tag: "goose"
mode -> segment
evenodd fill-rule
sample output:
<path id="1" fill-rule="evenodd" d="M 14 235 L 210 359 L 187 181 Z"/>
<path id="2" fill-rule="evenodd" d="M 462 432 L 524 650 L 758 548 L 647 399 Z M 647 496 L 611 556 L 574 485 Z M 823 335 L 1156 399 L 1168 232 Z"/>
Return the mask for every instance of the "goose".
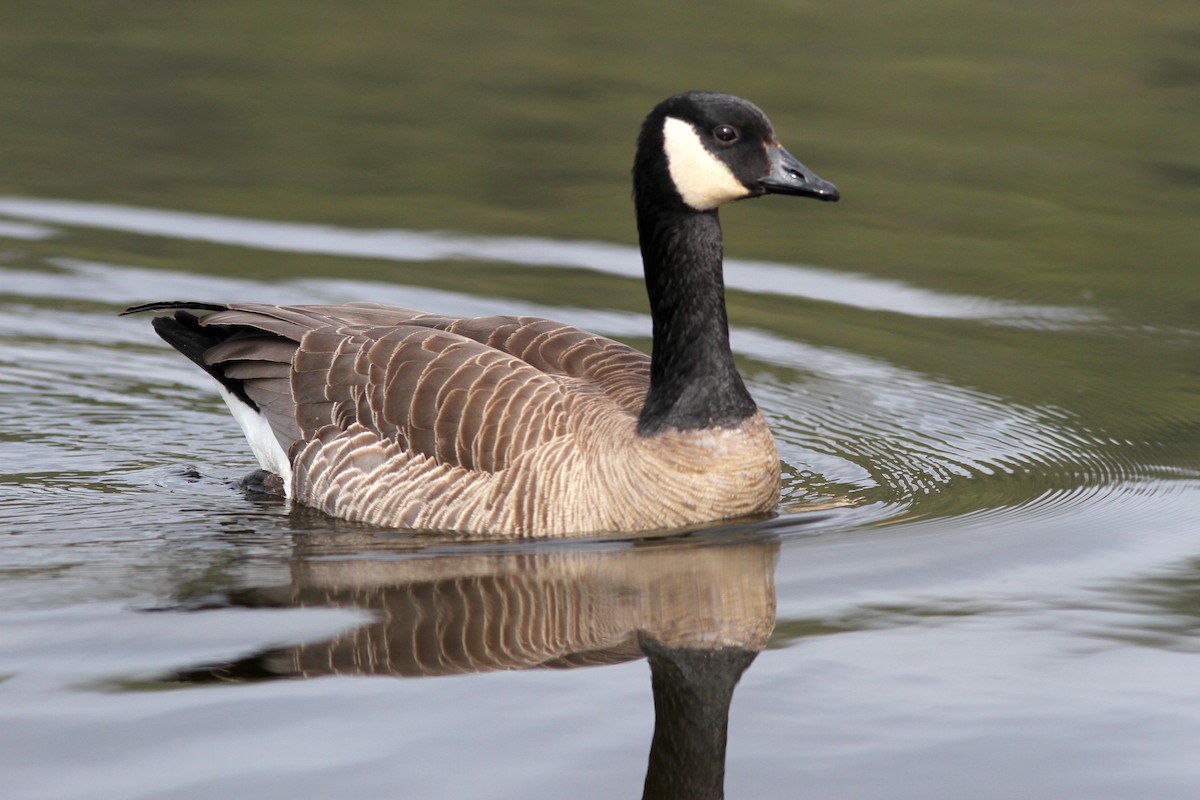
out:
<path id="1" fill-rule="evenodd" d="M 459 318 L 369 303 L 282 306 L 242 303 L 152 302 L 122 312 L 170 311 L 151 320 L 158 335 L 212 377 L 266 474 L 265 488 L 339 518 L 380 526 L 492 537 L 540 537 L 672 529 L 771 512 L 780 497 L 780 463 L 771 433 L 733 362 L 725 303 L 720 205 L 775 193 L 836 202 L 840 192 L 785 151 L 763 111 L 745 99 L 722 93 L 686 92 L 661 101 L 646 117 L 638 136 L 632 174 L 636 219 L 652 321 L 652 355 L 572 326 L 523 315 Z"/>

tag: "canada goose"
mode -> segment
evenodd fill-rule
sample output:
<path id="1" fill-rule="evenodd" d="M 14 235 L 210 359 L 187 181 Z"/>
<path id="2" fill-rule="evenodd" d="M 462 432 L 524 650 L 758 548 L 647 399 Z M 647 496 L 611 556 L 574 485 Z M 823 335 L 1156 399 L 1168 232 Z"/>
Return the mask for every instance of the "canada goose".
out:
<path id="1" fill-rule="evenodd" d="M 214 377 L 261 465 L 290 498 L 338 517 L 380 525 L 486 535 L 531 536 L 662 529 L 767 512 L 778 502 L 780 466 L 773 439 L 732 361 L 724 296 L 719 205 L 771 193 L 838 200 L 837 188 L 812 173 L 782 147 L 765 115 L 747 100 L 724 94 L 691 91 L 664 100 L 647 116 L 637 140 L 632 190 L 653 324 L 653 356 L 574 327 L 531 317 L 453 318 L 370 304 L 294 306 L 160 302 L 131 307 L 125 311 L 176 310 L 152 322 L 160 336 Z M 199 318 L 191 310 L 215 312 Z"/>

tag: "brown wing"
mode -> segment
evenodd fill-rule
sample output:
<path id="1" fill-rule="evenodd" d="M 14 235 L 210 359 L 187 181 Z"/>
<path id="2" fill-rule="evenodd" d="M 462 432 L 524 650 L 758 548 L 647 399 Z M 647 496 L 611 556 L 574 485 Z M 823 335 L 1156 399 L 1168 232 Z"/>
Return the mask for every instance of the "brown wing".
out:
<path id="1" fill-rule="evenodd" d="M 649 384 L 649 357 L 632 347 L 569 325 L 532 317 L 496 317 L 454 319 L 444 328 L 514 356 L 548 374 L 577 378 L 595 386 L 614 400 L 627 411 L 636 415 L 641 410 Z"/>
<path id="2" fill-rule="evenodd" d="M 344 428 L 356 422 L 413 451 L 432 456 L 442 463 L 489 471 L 501 469 L 523 452 L 566 432 L 572 408 L 581 396 L 590 395 L 614 404 L 614 410 L 637 414 L 648 386 L 649 357 L 627 346 L 566 325 L 529 317 L 448 318 L 384 306 L 356 304 L 339 306 L 278 306 L 236 305 L 203 318 L 202 325 L 235 332 L 204 353 L 205 362 L 242 383 L 245 392 L 264 412 L 284 446 L 310 439 L 327 424 Z"/>

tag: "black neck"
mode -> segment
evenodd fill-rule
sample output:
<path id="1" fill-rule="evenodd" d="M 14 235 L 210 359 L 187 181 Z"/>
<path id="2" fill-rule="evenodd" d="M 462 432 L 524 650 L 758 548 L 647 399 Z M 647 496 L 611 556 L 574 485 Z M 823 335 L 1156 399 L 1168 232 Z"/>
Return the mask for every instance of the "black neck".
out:
<path id="1" fill-rule="evenodd" d="M 756 656 L 756 652 L 733 647 L 716 650 L 673 648 L 643 636 L 640 643 L 650 663 L 656 718 L 642 800 L 717 800 L 724 797 L 725 761 L 729 712 L 734 690 L 742 674 Z"/>
<path id="2" fill-rule="evenodd" d="M 672 428 L 683 430 L 734 426 L 757 410 L 734 364 L 730 347 L 722 268 L 722 236 L 717 211 L 698 212 L 687 207 L 674 195 L 642 196 L 636 196 L 638 228 L 653 322 L 653 344 L 650 387 L 638 424 L 638 433 L 649 436 Z"/>

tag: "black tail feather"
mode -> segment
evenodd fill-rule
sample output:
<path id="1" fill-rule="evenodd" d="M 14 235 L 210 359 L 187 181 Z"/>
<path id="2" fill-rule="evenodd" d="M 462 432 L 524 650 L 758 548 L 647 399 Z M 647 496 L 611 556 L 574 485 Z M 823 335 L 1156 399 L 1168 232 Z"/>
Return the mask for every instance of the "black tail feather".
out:
<path id="1" fill-rule="evenodd" d="M 205 327 L 201 325 L 201 318 L 185 309 L 210 310 L 216 311 L 225 310 L 226 306 L 210 304 L 190 303 L 152 303 L 129 308 L 124 313 L 135 313 L 139 311 L 176 309 L 174 315 L 156 317 L 150 322 L 160 337 L 215 379 L 236 397 L 256 411 L 260 408 L 247 394 L 242 381 L 228 377 L 219 365 L 208 364 L 205 357 L 206 352 L 230 337 L 232 331 L 222 326 Z"/>
<path id="2" fill-rule="evenodd" d="M 220 311 L 227 310 L 228 306 L 222 304 L 218 304 L 190 301 L 158 301 L 131 306 L 127 308 L 118 315 L 123 316 L 148 311 L 170 310 L 183 309 L 209 311 Z"/>
<path id="3" fill-rule="evenodd" d="M 205 363 L 204 354 L 208 349 L 220 343 L 221 339 L 212 332 L 204 329 L 199 325 L 199 318 L 190 312 L 181 310 L 170 316 L 155 317 L 151 323 L 156 332 L 167 342 L 194 363 L 220 380 L 221 376 L 215 372 L 213 367 Z"/>

